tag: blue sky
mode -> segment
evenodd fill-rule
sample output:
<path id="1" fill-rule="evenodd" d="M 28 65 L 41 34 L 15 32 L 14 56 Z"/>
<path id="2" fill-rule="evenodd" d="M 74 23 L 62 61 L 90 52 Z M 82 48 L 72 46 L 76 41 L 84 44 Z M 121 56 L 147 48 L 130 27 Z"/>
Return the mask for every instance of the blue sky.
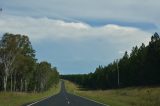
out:
<path id="1" fill-rule="evenodd" d="M 143 41 L 146 45 L 150 39 L 150 37 L 155 31 L 158 32 L 160 25 L 160 14 L 158 10 L 160 10 L 160 1 L 158 0 L 103 0 L 40 0 L 0 0 L 0 8 L 3 8 L 3 10 L 0 14 L 0 32 L 1 34 L 6 32 L 24 34 L 29 36 L 33 46 L 36 51 L 36 58 L 40 61 L 48 61 L 58 68 L 61 74 L 81 73 L 85 73 L 94 72 L 96 67 L 99 65 L 106 65 L 110 63 L 116 59 L 122 57 L 124 52 L 127 50 L 129 52 L 134 45 L 140 45 Z"/>

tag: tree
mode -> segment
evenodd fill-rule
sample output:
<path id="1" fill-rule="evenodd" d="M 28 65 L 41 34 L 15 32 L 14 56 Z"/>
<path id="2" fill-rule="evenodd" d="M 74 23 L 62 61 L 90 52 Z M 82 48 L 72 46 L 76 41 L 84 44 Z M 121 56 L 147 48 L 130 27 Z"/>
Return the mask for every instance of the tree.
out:
<path id="1" fill-rule="evenodd" d="M 0 46 L 1 52 L 0 50 L 1 58 L 1 62 L 3 63 L 4 67 L 4 79 L 3 77 L 4 85 L 4 89 L 6 92 L 7 85 L 7 81 L 9 76 L 11 76 L 11 81 L 12 79 L 12 77 L 13 71 L 15 67 L 14 66 L 16 65 L 13 65 L 17 57 L 17 56 L 22 55 L 30 56 L 34 57 L 34 50 L 33 50 L 30 42 L 28 37 L 26 36 L 22 36 L 18 34 L 15 35 L 13 34 L 6 33 L 2 38 L 2 40 L 0 42 Z M 12 89 L 12 80 L 11 82 L 11 91 Z"/>
<path id="2" fill-rule="evenodd" d="M 149 45 L 145 46 L 142 42 L 142 44 L 139 48 L 138 46 L 133 47 L 131 52 L 129 55 L 126 51 L 124 55 L 121 59 L 120 58 L 118 63 L 115 61 L 106 66 L 101 66 L 97 67 L 95 72 L 84 75 L 85 74 L 77 75 L 62 75 L 61 77 L 77 83 L 84 87 L 88 88 L 101 89 L 115 88 L 118 87 L 117 84 L 117 77 L 118 79 L 117 72 L 117 63 L 119 68 L 119 72 L 120 80 L 119 78 L 120 83 L 120 87 L 136 86 L 153 85 L 159 85 L 160 83 L 160 76 L 159 78 L 160 72 L 160 37 L 157 32 L 151 37 L 151 42 L 150 40 Z"/>
<path id="3" fill-rule="evenodd" d="M 51 66 L 51 64 L 47 62 L 43 62 L 37 63 L 37 59 L 35 59 L 35 51 L 32 47 L 31 43 L 29 40 L 28 36 L 18 34 L 15 34 L 5 33 L 0 41 L 0 86 L 0 90 L 2 90 L 2 85 L 5 92 L 9 87 L 11 91 L 22 91 L 20 92 L 26 91 L 24 92 L 31 91 L 42 91 L 46 90 L 54 84 L 57 84 L 59 80 L 59 74 L 56 68 Z"/>

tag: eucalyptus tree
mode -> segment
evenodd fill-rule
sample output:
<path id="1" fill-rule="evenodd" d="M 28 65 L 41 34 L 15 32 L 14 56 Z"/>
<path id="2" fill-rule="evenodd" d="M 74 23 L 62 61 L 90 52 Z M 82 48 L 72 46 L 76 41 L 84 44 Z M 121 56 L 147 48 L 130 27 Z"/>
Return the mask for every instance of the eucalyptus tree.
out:
<path id="1" fill-rule="evenodd" d="M 59 80 L 59 74 L 56 68 L 51 66 L 51 64 L 45 61 L 38 63 L 37 64 L 37 59 L 35 59 L 35 51 L 32 47 L 31 43 L 28 37 L 28 36 L 17 34 L 15 34 L 5 33 L 0 41 L 0 90 L 4 89 L 2 90 L 7 91 L 9 87 L 11 91 L 22 91 L 20 92 L 27 91 L 42 91 L 46 90 L 54 84 L 57 84 Z"/>
<path id="2" fill-rule="evenodd" d="M 5 34 L 4 34 L 0 42 L 0 61 L 4 66 L 4 68 L 3 73 L 4 71 L 3 80 L 3 84 L 5 92 L 7 88 L 8 77 L 11 76 L 11 78 L 15 67 L 14 66 L 16 65 L 13 65 L 15 61 L 17 56 L 21 54 L 30 56 L 34 56 L 34 51 L 31 46 L 31 44 L 28 37 L 27 36 L 23 36 L 18 34 L 14 35 L 14 34 L 7 33 Z"/>

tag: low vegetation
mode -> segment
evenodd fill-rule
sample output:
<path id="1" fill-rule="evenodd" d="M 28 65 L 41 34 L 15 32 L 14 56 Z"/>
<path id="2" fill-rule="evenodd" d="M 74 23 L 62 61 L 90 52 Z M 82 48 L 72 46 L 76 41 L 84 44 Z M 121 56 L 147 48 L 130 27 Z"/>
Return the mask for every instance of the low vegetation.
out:
<path id="1" fill-rule="evenodd" d="M 117 89 L 107 90 L 88 90 L 80 89 L 79 86 L 74 84 L 74 83 L 67 81 L 65 81 L 65 86 L 68 92 L 71 93 L 81 96 L 83 96 L 94 100 L 111 106 L 159 106 L 160 102 L 160 87 L 133 87 Z"/>
<path id="2" fill-rule="evenodd" d="M 40 100 L 47 97 L 57 94 L 60 90 L 60 84 L 59 84 L 52 86 L 50 89 L 44 92 L 36 93 L 30 93 L 14 92 L 0 92 L 0 106 L 21 106 L 35 101 Z"/>

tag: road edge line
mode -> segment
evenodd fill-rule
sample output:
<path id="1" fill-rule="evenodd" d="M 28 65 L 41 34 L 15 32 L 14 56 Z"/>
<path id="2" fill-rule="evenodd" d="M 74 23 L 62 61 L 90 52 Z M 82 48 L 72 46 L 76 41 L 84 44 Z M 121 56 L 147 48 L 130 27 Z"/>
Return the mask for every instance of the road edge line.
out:
<path id="1" fill-rule="evenodd" d="M 47 97 L 46 97 L 40 100 L 39 100 L 25 106 L 31 106 L 35 104 L 44 100 L 48 99 L 54 95 Z"/>
<path id="2" fill-rule="evenodd" d="M 106 106 L 110 106 L 111 105 L 107 105 L 105 104 L 94 100 L 86 97 L 75 94 L 69 93 L 70 94 L 80 97 L 84 99 L 86 99 L 93 102 Z"/>
<path id="3" fill-rule="evenodd" d="M 59 91 L 57 94 L 49 96 L 50 97 L 45 97 L 41 99 L 27 105 L 25 106 L 31 106 L 37 103 L 50 98 L 53 96 L 55 96 L 59 94 L 61 92 Z M 60 80 L 60 89 L 61 91 L 61 84 L 62 82 Z"/>

